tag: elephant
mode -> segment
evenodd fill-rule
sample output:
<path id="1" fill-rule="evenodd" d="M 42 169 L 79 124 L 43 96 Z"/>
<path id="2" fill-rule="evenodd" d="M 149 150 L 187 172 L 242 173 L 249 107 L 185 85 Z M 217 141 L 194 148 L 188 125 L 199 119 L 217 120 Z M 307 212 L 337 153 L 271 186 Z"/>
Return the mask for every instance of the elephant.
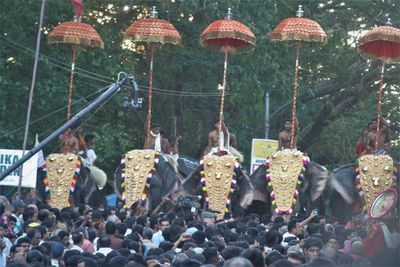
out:
<path id="1" fill-rule="evenodd" d="M 172 160 L 170 156 L 161 155 L 153 173 L 147 198 L 146 203 L 148 212 L 154 209 L 161 203 L 163 198 L 171 194 L 176 188 L 178 179 L 177 172 L 177 168 L 176 161 Z M 121 165 L 115 170 L 114 181 L 115 192 L 120 199 L 122 195 L 122 169 Z"/>
<path id="2" fill-rule="evenodd" d="M 79 173 L 76 178 L 75 190 L 74 191 L 71 199 L 72 201 L 71 206 L 75 206 L 82 203 L 87 204 L 93 208 L 97 208 L 100 206 L 106 206 L 106 194 L 104 188 L 107 178 L 105 173 L 101 170 L 94 166 L 88 167 L 84 166 L 83 163 L 84 162 L 81 158 L 80 161 L 81 165 Z M 37 193 L 36 196 L 38 200 L 43 203 L 48 203 L 48 197 L 45 189 L 45 185 L 43 180 L 45 173 L 42 166 L 37 169 L 36 189 Z"/>
<path id="3" fill-rule="evenodd" d="M 304 181 L 299 194 L 299 215 L 304 216 L 308 216 L 314 209 L 318 209 L 318 214 L 325 214 L 325 203 L 323 193 L 328 181 L 328 172 L 326 168 L 312 161 L 308 163 L 308 164 L 305 170 L 304 177 Z M 249 211 L 261 214 L 271 214 L 271 197 L 266 184 L 265 179 L 267 167 L 265 165 L 261 165 L 251 174 L 250 179 L 255 189 L 253 202 L 249 208 Z"/>
<path id="4" fill-rule="evenodd" d="M 231 203 L 231 212 L 234 217 L 238 215 L 242 211 L 246 209 L 250 205 L 253 200 L 253 196 L 254 188 L 250 180 L 250 178 L 246 170 L 240 165 L 238 173 L 236 174 L 237 186 L 235 191 L 232 196 Z M 183 180 L 181 186 L 181 194 L 186 196 L 193 197 L 197 199 L 198 196 L 202 195 L 200 182 L 201 178 L 201 173 L 202 168 L 203 167 L 199 166 Z"/>
<path id="5" fill-rule="evenodd" d="M 345 224 L 351 217 L 355 212 L 359 212 L 361 208 L 363 200 L 360 197 L 356 188 L 356 163 L 349 163 L 351 164 L 346 164 L 335 169 L 329 174 L 330 178 L 330 183 L 332 190 L 329 197 L 330 201 L 330 205 L 333 215 L 338 219 L 340 223 Z M 398 173 L 399 164 L 395 162 L 395 170 L 394 175 L 399 179 L 399 171 Z M 397 187 L 399 184 L 397 181 Z"/>

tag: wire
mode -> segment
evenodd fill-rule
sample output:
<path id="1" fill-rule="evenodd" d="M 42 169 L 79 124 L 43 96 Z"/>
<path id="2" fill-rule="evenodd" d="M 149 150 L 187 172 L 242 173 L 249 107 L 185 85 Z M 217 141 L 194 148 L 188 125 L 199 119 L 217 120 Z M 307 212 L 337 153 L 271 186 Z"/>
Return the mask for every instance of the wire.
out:
<path id="1" fill-rule="evenodd" d="M 55 114 L 65 109 L 68 106 L 64 106 L 52 112 L 31 122 L 30 125 L 32 125 L 38 122 Z M 84 100 L 102 92 L 108 88 L 108 85 L 107 87 L 103 87 L 103 88 L 97 91 L 79 99 L 79 100 L 74 101 L 72 105 L 75 105 Z M 5 134 L 1 136 L 0 135 L 0 139 L 1 139 L 18 131 L 24 128 L 26 126 L 22 126 Z"/>
<path id="2" fill-rule="evenodd" d="M 220 93 L 207 92 L 203 93 L 201 92 L 185 91 L 181 91 L 171 90 L 159 88 L 152 88 L 157 94 L 173 96 L 196 97 L 219 97 Z M 103 75 L 99 74 L 80 68 L 76 67 L 74 72 L 79 76 L 81 76 L 104 83 L 115 82 L 115 79 L 110 78 Z M 32 50 L 17 43 L 3 36 L 0 36 L 0 39 L 4 39 L 1 42 L 8 46 L 25 54 L 33 57 L 34 55 Z M 40 60 L 51 65 L 55 66 L 68 72 L 70 72 L 70 65 L 40 53 Z M 139 85 L 139 88 L 148 88 L 148 86 L 143 85 Z M 96 75 L 98 77 L 92 77 Z M 228 96 L 232 94 L 226 94 Z"/>

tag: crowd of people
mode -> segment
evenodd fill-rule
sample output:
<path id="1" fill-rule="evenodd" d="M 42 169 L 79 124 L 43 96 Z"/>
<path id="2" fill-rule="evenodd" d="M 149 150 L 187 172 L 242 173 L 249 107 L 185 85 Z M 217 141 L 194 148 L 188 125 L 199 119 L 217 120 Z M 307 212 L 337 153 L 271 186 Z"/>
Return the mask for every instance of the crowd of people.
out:
<path id="1" fill-rule="evenodd" d="M 186 205 L 177 205 L 167 213 L 161 212 L 149 214 L 139 206 L 134 206 L 127 210 L 119 206 L 112 209 L 92 209 L 86 205 L 60 210 L 38 203 L 27 204 L 18 200 L 10 204 L 0 205 L 0 266 L 21 267 L 27 266 L 106 267 L 143 267 L 168 266 L 187 267 L 208 266 L 279 267 L 302 266 L 398 266 L 398 247 L 391 250 L 383 243 L 367 244 L 371 234 L 367 229 L 368 221 L 356 213 L 346 225 L 340 225 L 337 220 L 313 213 L 305 219 L 297 216 L 274 216 L 250 214 L 246 215 L 240 213 L 236 218 L 217 220 L 215 214 L 210 211 L 190 208 Z"/>

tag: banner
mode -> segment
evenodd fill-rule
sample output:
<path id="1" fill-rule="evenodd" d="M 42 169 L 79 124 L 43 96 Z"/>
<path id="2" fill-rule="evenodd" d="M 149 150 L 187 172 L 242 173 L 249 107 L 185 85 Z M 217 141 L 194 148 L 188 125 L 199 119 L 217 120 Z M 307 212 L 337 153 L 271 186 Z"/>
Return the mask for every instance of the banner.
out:
<path id="1" fill-rule="evenodd" d="M 252 144 L 251 163 L 251 167 L 250 172 L 251 174 L 261 165 L 265 163 L 267 158 L 269 158 L 272 154 L 278 150 L 278 141 L 276 140 L 264 139 L 252 139 Z"/>
<path id="2" fill-rule="evenodd" d="M 23 164 L 22 187 L 35 188 L 36 186 L 36 180 L 38 160 L 38 154 L 36 154 Z M 0 173 L 4 172 L 7 169 L 11 166 L 22 157 L 22 150 L 0 149 Z M 7 186 L 18 186 L 19 178 L 21 171 L 21 167 L 19 167 L 8 176 L 0 182 L 0 185 Z M 30 151 L 25 151 L 25 154 Z"/>

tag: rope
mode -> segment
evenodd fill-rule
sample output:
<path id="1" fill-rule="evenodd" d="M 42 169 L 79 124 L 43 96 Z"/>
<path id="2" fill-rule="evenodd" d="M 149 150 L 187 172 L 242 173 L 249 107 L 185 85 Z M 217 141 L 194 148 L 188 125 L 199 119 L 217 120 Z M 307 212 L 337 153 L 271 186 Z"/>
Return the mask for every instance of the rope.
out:
<path id="1" fill-rule="evenodd" d="M 296 42 L 296 59 L 294 77 L 294 92 L 293 96 L 292 113 L 292 124 L 291 131 L 290 148 L 293 150 L 296 144 L 295 143 L 295 130 L 296 112 L 297 92 L 298 69 L 299 63 L 299 58 L 300 42 Z"/>

